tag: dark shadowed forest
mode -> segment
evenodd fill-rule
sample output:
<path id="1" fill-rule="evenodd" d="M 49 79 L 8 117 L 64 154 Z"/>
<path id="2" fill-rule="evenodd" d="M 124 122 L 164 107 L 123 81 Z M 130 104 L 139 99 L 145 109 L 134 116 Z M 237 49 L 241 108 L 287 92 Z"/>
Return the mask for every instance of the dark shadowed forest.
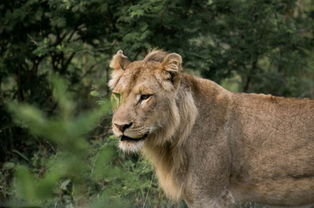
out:
<path id="1" fill-rule="evenodd" d="M 0 5 L 0 200 L 0 206 L 57 207 L 143 207 L 182 208 L 187 206 L 182 202 L 176 203 L 168 200 L 159 188 L 153 171 L 149 163 L 139 155 L 128 155 L 120 152 L 116 146 L 117 142 L 110 131 L 111 118 L 110 94 L 107 84 L 111 71 L 109 64 L 111 58 L 120 48 L 132 60 L 140 59 L 150 50 L 157 48 L 170 52 L 179 53 L 183 59 L 183 66 L 185 71 L 214 81 L 231 91 L 238 92 L 254 92 L 289 97 L 314 98 L 314 2 L 309 0 L 135 0 L 1 0 Z M 266 206 L 251 203 L 241 206 L 247 208 L 261 208 Z"/>

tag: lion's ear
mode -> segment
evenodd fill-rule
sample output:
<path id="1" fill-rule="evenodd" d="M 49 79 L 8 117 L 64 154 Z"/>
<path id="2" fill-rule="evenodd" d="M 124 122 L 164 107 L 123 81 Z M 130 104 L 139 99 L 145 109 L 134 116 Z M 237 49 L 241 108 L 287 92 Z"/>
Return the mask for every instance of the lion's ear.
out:
<path id="1" fill-rule="evenodd" d="M 164 69 L 169 72 L 180 72 L 182 69 L 182 58 L 179 54 L 175 53 L 170 53 L 172 54 L 168 54 L 164 59 L 162 64 Z"/>
<path id="2" fill-rule="evenodd" d="M 180 79 L 180 73 L 182 70 L 182 58 L 179 54 L 175 53 L 170 53 L 172 54 L 168 54 L 164 59 L 162 63 L 163 70 L 167 72 L 167 76 L 163 78 L 170 81 L 175 87 L 177 87 Z"/>
<path id="3" fill-rule="evenodd" d="M 130 62 L 126 56 L 124 55 L 122 50 L 119 50 L 113 57 L 110 63 L 110 68 L 114 69 L 115 70 L 125 70 L 127 66 Z"/>

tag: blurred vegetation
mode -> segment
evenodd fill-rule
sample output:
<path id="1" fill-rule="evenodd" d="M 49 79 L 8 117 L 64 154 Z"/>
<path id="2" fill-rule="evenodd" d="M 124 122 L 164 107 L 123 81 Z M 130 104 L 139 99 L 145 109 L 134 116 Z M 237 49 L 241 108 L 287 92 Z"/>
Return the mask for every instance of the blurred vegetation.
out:
<path id="1" fill-rule="evenodd" d="M 133 1 L 111 0 L 1 0 L 0 5 L 0 193 L 0 207 L 4 202 L 17 206 L 22 205 L 48 207 L 103 207 L 105 203 L 107 207 L 182 207 L 186 205 L 172 203 L 165 199 L 158 187 L 150 166 L 138 155 L 125 155 L 117 151 L 114 138 L 110 135 L 110 106 L 106 102 L 109 92 L 106 85 L 110 74 L 108 63 L 112 55 L 119 49 L 123 49 L 131 60 L 143 57 L 151 48 L 161 48 L 168 51 L 179 53 L 183 56 L 185 71 L 211 79 L 233 91 L 257 92 L 282 96 L 307 97 L 314 97 L 314 3 L 310 0 L 280 0 L 276 1 L 264 0 L 137 0 Z M 262 207 L 254 204 L 249 204 L 244 207 Z"/>
<path id="2" fill-rule="evenodd" d="M 96 126 L 100 119 L 108 113 L 110 106 L 106 101 L 100 100 L 99 107 L 92 110 L 77 113 L 75 110 L 75 103 L 66 90 L 67 88 L 65 83 L 62 79 L 55 77 L 50 78 L 53 88 L 53 97 L 57 102 L 58 114 L 49 117 L 43 112 L 37 108 L 26 104 L 9 103 L 8 107 L 16 123 L 20 126 L 29 130 L 31 134 L 47 140 L 57 149 L 45 155 L 41 151 L 36 152 L 28 164 L 15 164 L 11 162 L 7 162 L 3 165 L 8 169 L 15 168 L 15 178 L 11 192 L 11 197 L 7 204 L 9 206 L 46 207 L 104 207 L 107 203 L 112 207 L 131 207 L 143 205 L 150 207 L 152 203 L 163 203 L 157 199 L 147 200 L 148 194 L 158 195 L 160 191 L 151 185 L 156 183 L 152 175 L 148 164 L 138 157 L 136 162 L 129 159 L 125 160 L 124 156 L 118 154 L 113 148 L 117 146 L 115 138 L 107 137 L 106 142 L 93 140 L 89 144 L 85 138 L 92 129 Z"/>

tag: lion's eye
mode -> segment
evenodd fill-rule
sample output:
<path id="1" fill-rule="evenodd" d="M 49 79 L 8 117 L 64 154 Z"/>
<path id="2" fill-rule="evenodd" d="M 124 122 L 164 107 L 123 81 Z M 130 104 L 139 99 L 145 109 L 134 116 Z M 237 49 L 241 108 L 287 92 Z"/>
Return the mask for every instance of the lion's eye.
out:
<path id="1" fill-rule="evenodd" d="M 141 101 L 146 100 L 152 96 L 151 94 L 142 94 L 140 97 L 140 99 Z"/>

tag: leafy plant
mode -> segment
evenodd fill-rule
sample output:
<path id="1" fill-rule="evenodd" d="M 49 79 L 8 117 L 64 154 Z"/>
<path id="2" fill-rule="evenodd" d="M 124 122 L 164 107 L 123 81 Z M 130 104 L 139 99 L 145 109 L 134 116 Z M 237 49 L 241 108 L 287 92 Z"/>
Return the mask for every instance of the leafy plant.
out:
<path id="1" fill-rule="evenodd" d="M 103 141 L 93 141 L 89 142 L 86 137 L 95 127 L 101 118 L 109 112 L 110 106 L 107 102 L 98 102 L 101 107 L 85 112 L 76 113 L 73 100 L 68 92 L 68 87 L 64 80 L 54 76 L 49 80 L 52 84 L 54 97 L 58 104 L 58 114 L 51 116 L 47 116 L 42 111 L 35 107 L 27 104 L 15 103 L 10 103 L 8 106 L 10 111 L 13 115 L 15 121 L 21 126 L 29 130 L 32 134 L 50 142 L 53 144 L 55 151 L 49 155 L 37 164 L 40 156 L 36 155 L 32 158 L 33 162 L 32 166 L 26 165 L 17 165 L 15 168 L 15 174 L 13 194 L 8 204 L 15 206 L 64 207 L 74 207 L 78 206 L 89 207 L 102 207 L 106 204 L 110 204 L 111 207 L 119 207 L 150 206 L 159 203 L 160 198 L 165 199 L 159 196 L 154 200 L 147 200 L 150 195 L 160 195 L 160 191 L 157 187 L 155 179 L 152 174 L 151 167 L 141 158 L 134 156 L 127 160 L 125 156 L 113 150 L 116 145 L 116 138 L 110 137 Z M 33 171 L 37 165 L 40 171 Z M 5 164 L 9 168 L 10 164 Z M 169 201 L 167 205 L 172 205 Z M 92 94 L 99 95 L 97 92 Z"/>

